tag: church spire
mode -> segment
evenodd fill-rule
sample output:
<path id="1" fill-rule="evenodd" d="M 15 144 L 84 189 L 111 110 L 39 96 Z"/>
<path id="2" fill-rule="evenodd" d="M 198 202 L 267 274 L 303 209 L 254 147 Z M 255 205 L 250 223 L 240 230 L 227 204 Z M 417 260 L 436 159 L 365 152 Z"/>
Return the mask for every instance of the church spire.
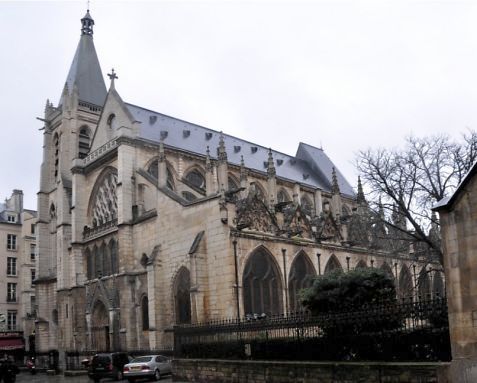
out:
<path id="1" fill-rule="evenodd" d="M 82 35 L 93 35 L 93 29 L 94 21 L 89 12 L 89 10 L 88 8 L 86 15 L 81 19 L 82 27 L 81 29 Z"/>
<path id="2" fill-rule="evenodd" d="M 68 93 L 63 93 L 60 98 L 59 105 L 63 105 L 67 96 L 76 88 L 78 92 L 78 100 L 99 106 L 103 106 L 107 94 L 106 87 L 100 65 L 93 42 L 93 29 L 94 21 L 88 10 L 86 14 L 81 20 L 81 36 L 71 65 L 67 76 L 66 83 L 68 89 Z"/>
<path id="3" fill-rule="evenodd" d="M 332 171 L 332 189 L 331 187 L 332 194 L 340 194 L 340 190 L 338 182 L 335 168 L 333 166 Z"/>
<path id="4" fill-rule="evenodd" d="M 247 172 L 245 167 L 243 155 L 241 156 L 240 167 L 240 178 L 241 182 L 243 181 L 247 181 Z"/>
<path id="5" fill-rule="evenodd" d="M 366 200 L 364 194 L 362 185 L 361 180 L 359 175 L 358 178 L 358 190 L 356 200 L 357 204 L 359 205 L 363 204 L 364 205 L 366 204 Z"/>
<path id="6" fill-rule="evenodd" d="M 270 147 L 268 154 L 267 169 L 267 173 L 269 177 L 274 177 L 276 174 L 276 170 L 274 164 L 273 156 L 271 148 Z"/>
<path id="7" fill-rule="evenodd" d="M 227 154 L 225 146 L 224 139 L 222 132 L 220 134 L 219 141 L 219 145 L 217 150 L 218 156 L 218 161 L 221 162 L 227 162 Z"/>

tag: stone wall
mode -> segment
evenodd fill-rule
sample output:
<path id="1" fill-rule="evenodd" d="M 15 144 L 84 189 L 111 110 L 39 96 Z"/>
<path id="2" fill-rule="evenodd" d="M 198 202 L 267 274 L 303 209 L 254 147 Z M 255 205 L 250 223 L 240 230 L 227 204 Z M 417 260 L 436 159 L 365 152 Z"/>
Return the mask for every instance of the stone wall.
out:
<path id="1" fill-rule="evenodd" d="M 174 359 L 173 364 L 173 381 L 203 382 L 212 383 L 308 383 L 399 383 L 446 383 L 450 382 L 447 377 L 448 363 L 388 363 L 366 362 L 343 362 L 339 363 L 325 362 L 243 361 L 236 360 Z"/>

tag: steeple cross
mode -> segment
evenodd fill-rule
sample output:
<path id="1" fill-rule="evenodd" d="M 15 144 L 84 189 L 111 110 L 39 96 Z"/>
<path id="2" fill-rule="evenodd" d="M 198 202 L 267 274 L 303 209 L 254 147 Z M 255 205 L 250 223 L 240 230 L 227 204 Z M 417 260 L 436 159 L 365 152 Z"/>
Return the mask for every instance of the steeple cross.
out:
<path id="1" fill-rule="evenodd" d="M 113 73 L 107 74 L 111 81 L 114 81 L 114 79 L 118 79 L 118 77 L 115 72 L 114 69 L 113 67 L 111 71 Z"/>

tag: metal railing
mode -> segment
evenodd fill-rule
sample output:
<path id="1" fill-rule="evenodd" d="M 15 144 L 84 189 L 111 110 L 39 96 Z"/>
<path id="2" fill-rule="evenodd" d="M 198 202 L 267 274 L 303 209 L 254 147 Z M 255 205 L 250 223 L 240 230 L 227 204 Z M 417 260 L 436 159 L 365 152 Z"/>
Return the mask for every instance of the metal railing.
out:
<path id="1" fill-rule="evenodd" d="M 117 224 L 118 222 L 117 218 L 115 218 L 111 220 L 100 225 L 95 227 L 91 227 L 85 226 L 83 230 L 83 239 L 85 240 L 90 239 L 99 235 L 117 228 Z"/>
<path id="2" fill-rule="evenodd" d="M 431 300 L 423 300 L 400 302 L 396 301 L 367 305 L 351 311 L 336 311 L 314 316 L 306 312 L 289 314 L 280 316 L 222 320 L 196 324 L 174 326 L 174 344 L 175 356 L 189 358 L 273 359 L 302 360 L 384 360 L 391 361 L 420 360 L 450 360 L 450 347 L 446 301 L 444 297 Z"/>
<path id="3" fill-rule="evenodd" d="M 103 145 L 86 156 L 83 160 L 83 165 L 87 165 L 88 164 L 99 157 L 111 151 L 115 148 L 117 147 L 117 139 L 113 139 Z"/>

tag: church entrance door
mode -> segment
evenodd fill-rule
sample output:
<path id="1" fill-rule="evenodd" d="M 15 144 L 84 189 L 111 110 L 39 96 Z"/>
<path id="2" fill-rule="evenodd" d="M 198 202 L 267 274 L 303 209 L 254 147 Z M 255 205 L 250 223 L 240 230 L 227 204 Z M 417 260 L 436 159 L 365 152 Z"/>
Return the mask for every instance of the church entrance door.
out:
<path id="1" fill-rule="evenodd" d="M 108 312 L 106 308 L 103 303 L 98 301 L 95 305 L 93 310 L 91 328 L 92 350 L 101 351 L 110 351 L 110 334 L 109 317 Z"/>

